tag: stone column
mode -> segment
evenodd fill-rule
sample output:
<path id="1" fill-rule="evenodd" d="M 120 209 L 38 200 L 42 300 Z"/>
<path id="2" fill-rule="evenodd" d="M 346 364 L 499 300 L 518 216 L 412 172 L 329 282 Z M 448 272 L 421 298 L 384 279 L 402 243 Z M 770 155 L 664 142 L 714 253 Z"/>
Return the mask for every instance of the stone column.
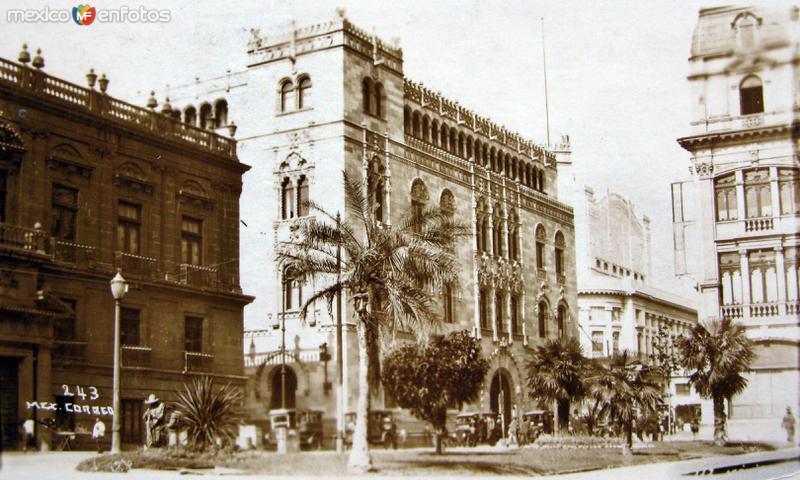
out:
<path id="1" fill-rule="evenodd" d="M 491 305 L 490 311 L 493 336 L 493 341 L 498 341 L 498 335 L 496 317 L 497 319 L 496 312 L 498 307 L 496 304 L 496 290 L 494 285 L 488 289 L 488 293 L 487 295 Z"/>
<path id="2" fill-rule="evenodd" d="M 519 296 L 520 300 L 519 304 L 520 312 L 520 320 L 522 323 L 523 347 L 528 345 L 527 323 L 526 316 L 526 307 L 525 309 L 526 301 L 526 292 L 523 290 Z"/>
<path id="3" fill-rule="evenodd" d="M 737 218 L 742 221 L 746 218 L 746 213 L 745 194 L 744 185 L 743 170 L 736 170 L 735 173 L 735 184 L 737 204 Z"/>
<path id="4" fill-rule="evenodd" d="M 772 218 L 780 216 L 780 193 L 779 188 L 777 167 L 769 167 L 770 188 L 771 200 L 771 214 Z"/>
<path id="5" fill-rule="evenodd" d="M 509 345 L 513 343 L 514 335 L 515 332 L 512 327 L 512 314 L 511 297 L 513 293 L 509 290 L 505 295 L 504 302 L 505 303 L 507 328 L 508 332 L 508 341 Z M 519 318 L 516 319 L 519 321 Z"/>

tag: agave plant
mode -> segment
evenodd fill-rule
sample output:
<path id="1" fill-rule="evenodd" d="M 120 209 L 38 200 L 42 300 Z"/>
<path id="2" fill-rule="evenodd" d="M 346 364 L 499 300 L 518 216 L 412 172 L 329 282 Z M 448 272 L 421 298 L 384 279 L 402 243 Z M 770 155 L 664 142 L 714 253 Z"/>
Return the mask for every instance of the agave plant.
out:
<path id="1" fill-rule="evenodd" d="M 184 391 L 177 391 L 178 401 L 175 408 L 181 417 L 181 423 L 186 429 L 188 442 L 190 447 L 197 450 L 203 450 L 221 444 L 228 444 L 234 442 L 238 434 L 238 426 L 241 418 L 239 409 L 242 399 L 241 390 L 229 383 L 219 388 L 214 388 L 213 379 L 207 375 L 193 379 L 189 384 L 184 384 Z"/>

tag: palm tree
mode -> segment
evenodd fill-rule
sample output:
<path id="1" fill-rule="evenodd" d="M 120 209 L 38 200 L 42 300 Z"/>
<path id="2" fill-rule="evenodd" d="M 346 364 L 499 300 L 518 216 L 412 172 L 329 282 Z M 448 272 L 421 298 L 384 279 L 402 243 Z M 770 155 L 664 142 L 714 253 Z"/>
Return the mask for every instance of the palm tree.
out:
<path id="1" fill-rule="evenodd" d="M 560 337 L 562 338 L 548 340 L 531 351 L 527 364 L 529 396 L 539 402 L 548 403 L 556 402 L 557 406 L 556 411 L 558 432 L 567 431 L 569 424 L 570 403 L 581 399 L 586 391 L 583 379 L 587 371 L 588 362 L 584 356 L 579 341 L 573 337 Z"/>
<path id="2" fill-rule="evenodd" d="M 688 380 L 702 398 L 712 398 L 714 413 L 714 440 L 717 445 L 723 445 L 727 440 L 727 424 L 724 401 L 743 391 L 747 387 L 747 382 L 742 373 L 748 370 L 755 357 L 753 342 L 747 337 L 744 327 L 727 319 L 718 320 L 714 319 L 705 324 L 699 323 L 694 327 L 689 337 L 683 337 L 678 340 L 677 345 L 680 352 L 680 365 L 691 372 Z"/>
<path id="3" fill-rule="evenodd" d="M 626 350 L 612 356 L 605 360 L 605 364 L 597 363 L 595 367 L 595 374 L 590 380 L 589 392 L 592 398 L 600 401 L 610 420 L 621 426 L 624 432 L 623 455 L 631 455 L 633 424 L 640 413 L 645 414 L 655 412 L 661 400 L 661 390 L 658 383 L 657 374 L 639 363 L 635 356 Z"/>
<path id="4" fill-rule="evenodd" d="M 345 292 L 352 302 L 357 327 L 359 359 L 358 377 L 359 393 L 356 412 L 356 422 L 348 468 L 356 473 L 373 469 L 367 439 L 367 417 L 370 383 L 369 373 L 376 370 L 370 365 L 376 361 L 379 336 L 393 336 L 399 330 L 410 331 L 422 342 L 435 330 L 441 317 L 435 311 L 433 294 L 447 284 L 457 286 L 459 263 L 454 247 L 457 238 L 470 233 L 468 227 L 455 222 L 440 210 L 428 209 L 404 216 L 397 224 L 387 226 L 376 222 L 366 183 L 351 178 L 344 173 L 346 220 L 342 221 L 316 203 L 309 202 L 310 211 L 315 212 L 316 219 L 298 224 L 297 240 L 279 243 L 277 250 L 277 259 L 280 266 L 291 268 L 293 273 L 301 279 L 326 277 L 330 281 L 306 300 L 301 309 L 304 319 L 310 306 L 318 299 L 325 299 L 331 312 L 334 298 Z"/>

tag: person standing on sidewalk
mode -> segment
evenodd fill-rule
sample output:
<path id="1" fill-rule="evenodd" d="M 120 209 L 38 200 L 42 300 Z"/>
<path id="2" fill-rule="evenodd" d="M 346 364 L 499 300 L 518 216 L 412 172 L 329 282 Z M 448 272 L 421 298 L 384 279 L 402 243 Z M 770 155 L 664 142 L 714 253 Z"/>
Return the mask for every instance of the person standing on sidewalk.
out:
<path id="1" fill-rule="evenodd" d="M 35 422 L 32 413 L 28 419 L 24 421 L 22 425 L 23 435 L 23 451 L 27 453 L 29 446 L 35 450 L 35 439 L 34 435 L 35 429 Z"/>
<path id="2" fill-rule="evenodd" d="M 783 418 L 782 423 L 782 427 L 786 430 L 787 436 L 787 442 L 794 444 L 795 438 L 795 425 L 796 421 L 791 411 L 790 407 L 786 407 L 786 413 Z"/>
<path id="3" fill-rule="evenodd" d="M 93 428 L 92 437 L 96 444 L 98 453 L 102 453 L 101 443 L 104 437 L 106 429 L 105 425 L 98 416 L 95 423 Z"/>

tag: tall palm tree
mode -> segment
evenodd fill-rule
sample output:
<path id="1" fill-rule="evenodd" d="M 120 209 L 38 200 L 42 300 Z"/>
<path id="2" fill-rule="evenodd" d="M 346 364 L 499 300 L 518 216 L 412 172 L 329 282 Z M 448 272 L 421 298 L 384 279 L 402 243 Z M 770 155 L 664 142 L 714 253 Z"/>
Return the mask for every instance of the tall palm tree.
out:
<path id="1" fill-rule="evenodd" d="M 741 374 L 748 370 L 755 357 L 753 342 L 747 337 L 744 327 L 727 319 L 714 319 L 705 324 L 699 323 L 693 328 L 690 336 L 680 338 L 677 343 L 680 354 L 679 364 L 690 372 L 689 381 L 702 398 L 712 398 L 714 413 L 714 440 L 719 446 L 727 442 L 727 421 L 725 412 L 724 401 L 743 391 L 747 385 L 747 379 Z"/>
<path id="2" fill-rule="evenodd" d="M 344 173 L 345 217 L 343 221 L 314 202 L 309 202 L 310 211 L 315 213 L 315 220 L 299 223 L 295 240 L 278 244 L 277 259 L 280 266 L 291 268 L 294 275 L 304 278 L 327 278 L 328 282 L 306 300 L 301 309 L 304 319 L 310 306 L 317 300 L 324 299 L 330 311 L 337 294 L 346 293 L 352 303 L 357 328 L 359 359 L 358 377 L 359 393 L 356 412 L 356 422 L 348 468 L 355 473 L 373 469 L 367 439 L 367 415 L 370 384 L 369 373 L 375 370 L 371 366 L 380 336 L 392 336 L 399 330 L 414 332 L 418 340 L 425 341 L 441 319 L 435 308 L 434 292 L 440 291 L 443 285 L 458 285 L 459 262 L 454 249 L 456 239 L 470 233 L 469 228 L 456 222 L 438 209 L 428 209 L 404 216 L 393 226 L 383 225 L 376 221 L 366 184 Z"/>
<path id="3" fill-rule="evenodd" d="M 583 379 L 586 375 L 588 362 L 584 356 L 579 341 L 574 337 L 560 337 L 562 338 L 548 340 L 531 351 L 526 365 L 528 376 L 527 382 L 530 397 L 545 404 L 555 402 L 557 406 L 556 410 L 558 433 L 568 430 L 569 416 L 571 402 L 581 399 L 585 393 L 586 389 Z"/>
<path id="4" fill-rule="evenodd" d="M 633 423 L 640 414 L 647 414 L 655 412 L 661 400 L 661 391 L 656 373 L 639 363 L 634 355 L 626 350 L 609 357 L 603 364 L 598 362 L 595 366 L 595 374 L 590 380 L 589 395 L 602 403 L 604 411 L 608 414 L 609 419 L 622 427 L 624 433 L 623 454 L 630 455 L 632 444 Z"/>

